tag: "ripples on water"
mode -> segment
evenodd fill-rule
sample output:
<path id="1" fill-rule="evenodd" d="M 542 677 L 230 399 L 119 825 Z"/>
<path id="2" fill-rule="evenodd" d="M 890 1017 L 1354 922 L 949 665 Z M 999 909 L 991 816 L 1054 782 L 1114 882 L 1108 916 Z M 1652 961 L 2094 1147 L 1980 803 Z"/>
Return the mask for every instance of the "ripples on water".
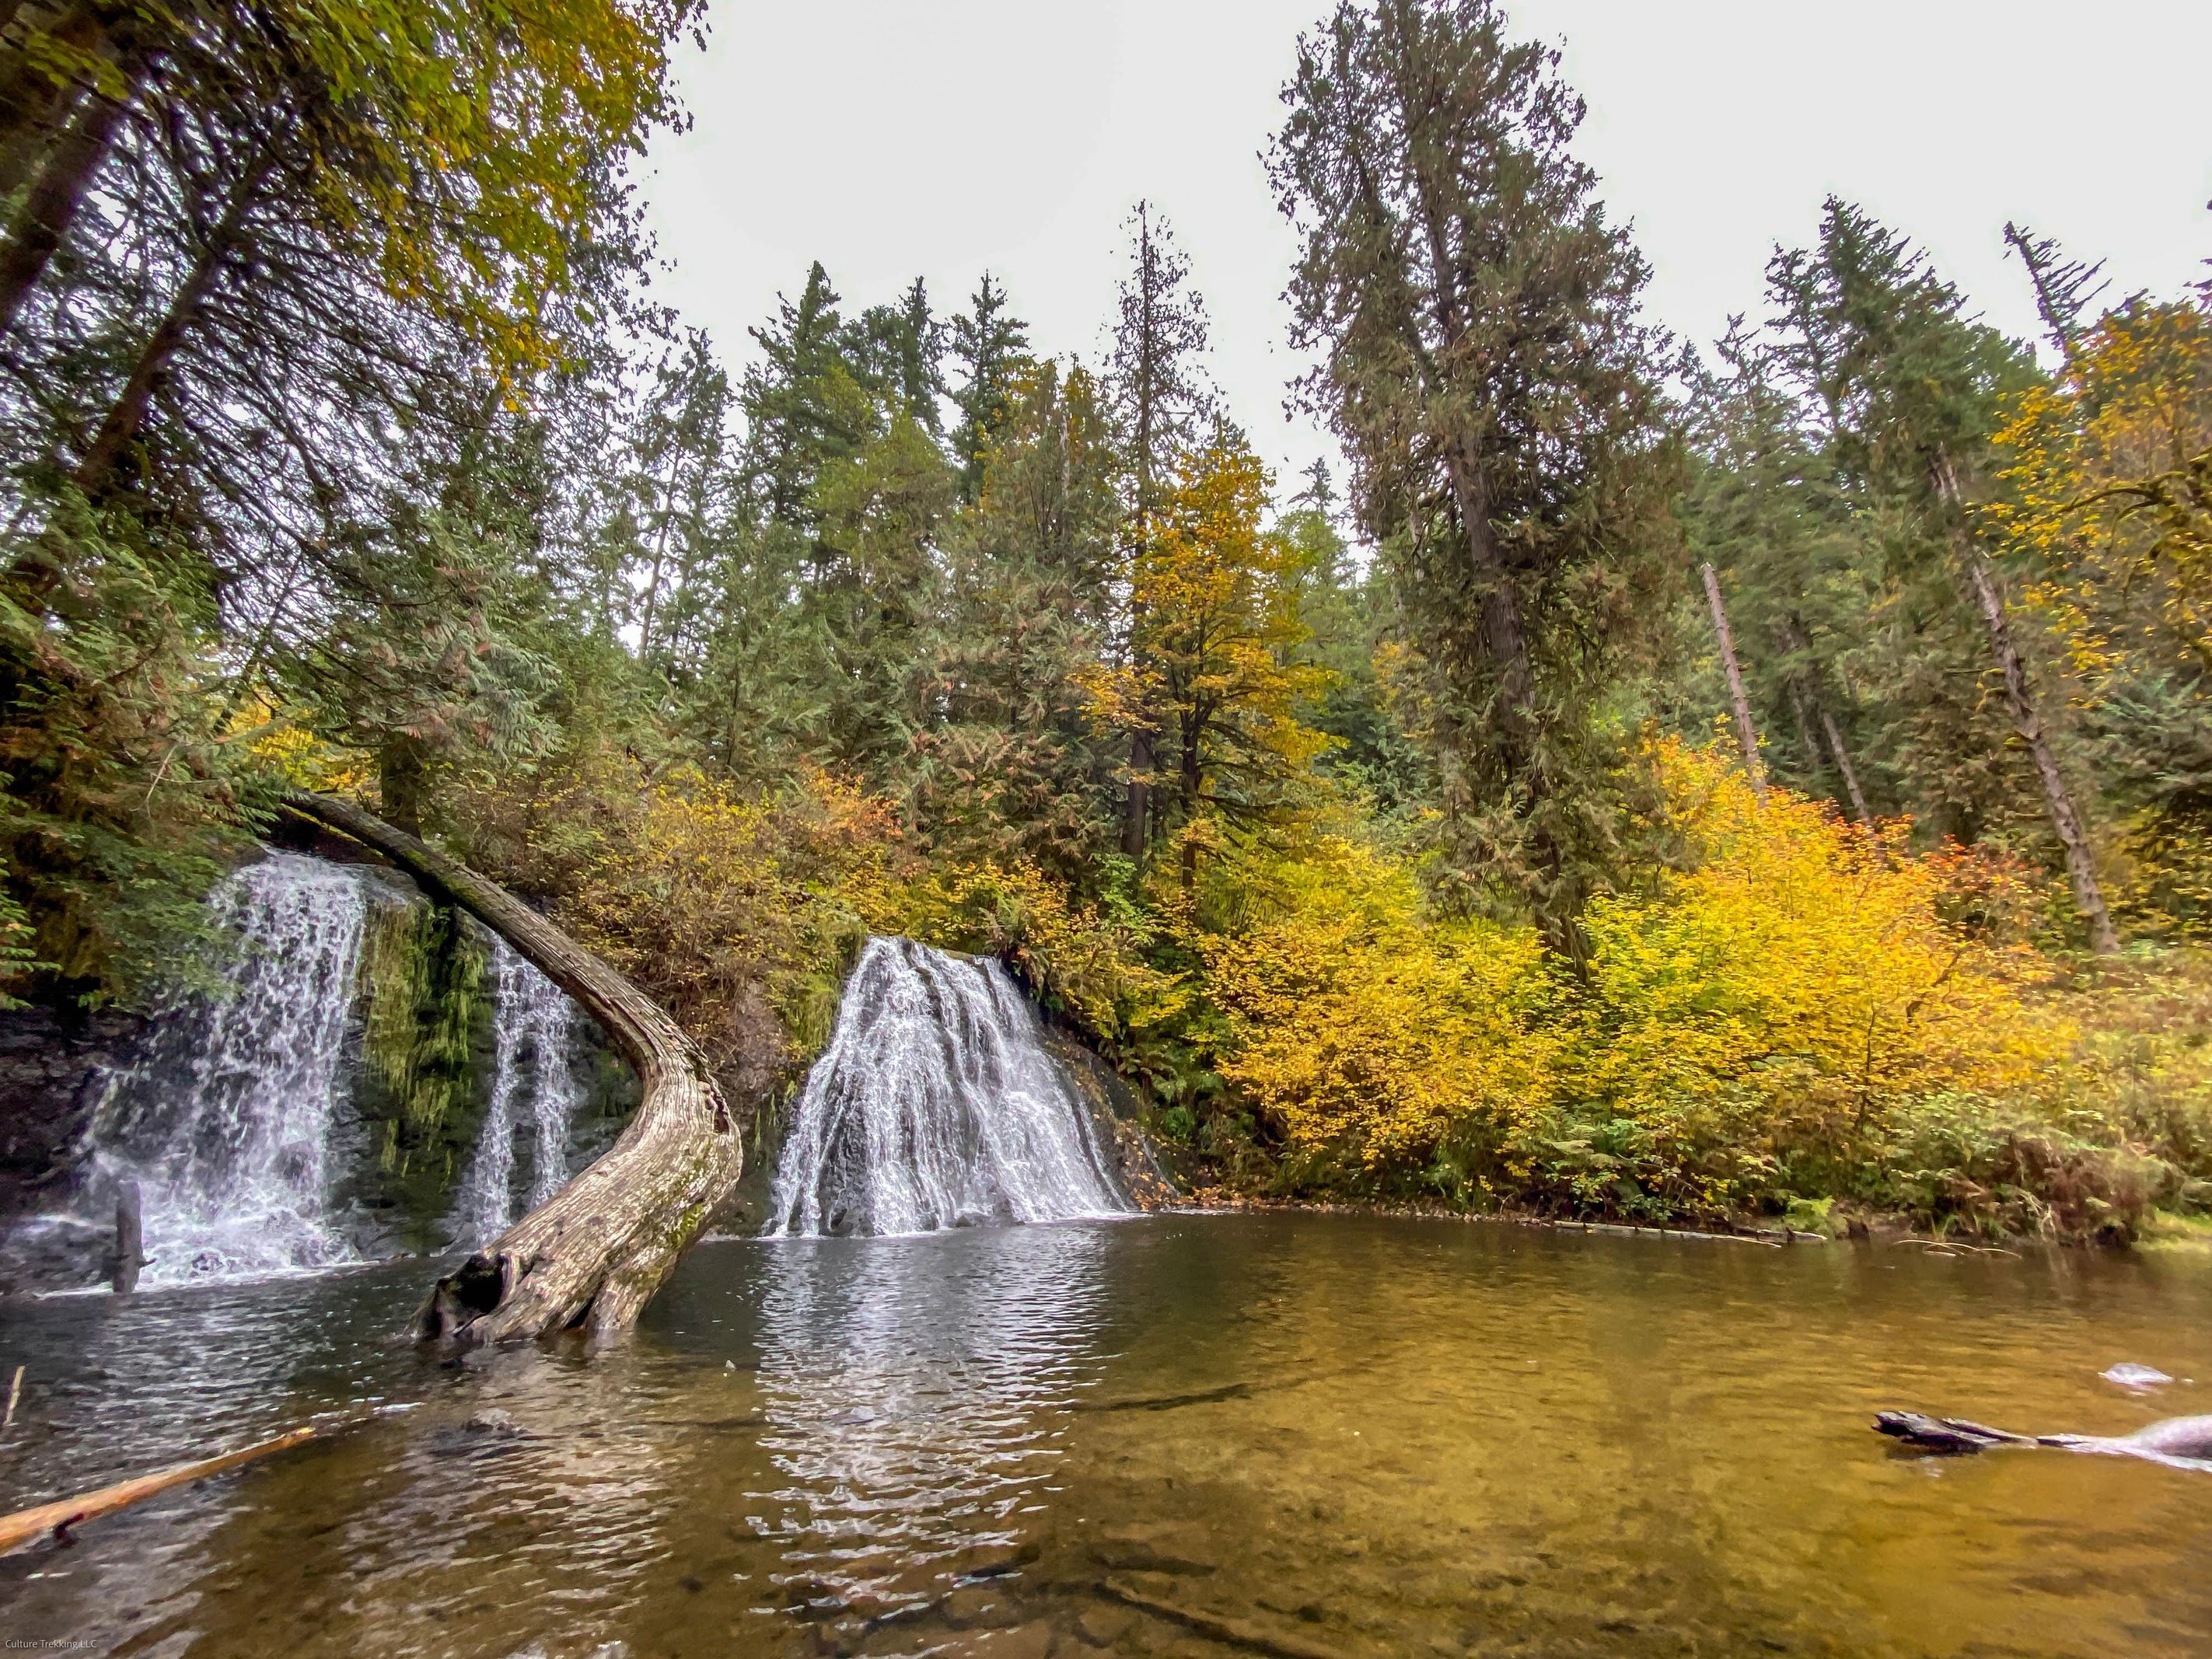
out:
<path id="1" fill-rule="evenodd" d="M 8 1305 L 0 1316 L 0 1366 L 29 1362 L 25 1407 L 0 1447 L 0 1502 L 10 1507 L 223 1446 L 353 1401 L 415 1403 L 407 1413 L 87 1529 L 80 1547 L 0 1563 L 4 1635 L 137 1655 L 285 1659 L 663 1659 L 707 1654 L 1226 1654 L 1238 1650 L 1354 1655 L 2177 1655 L 2212 1651 L 2212 1483 L 2158 1467 L 2040 1452 L 1937 1464 L 1896 1455 L 1865 1426 L 1876 1406 L 1910 1405 L 2025 1428 L 2115 1431 L 2212 1405 L 2192 1383 L 2136 1400 L 2096 1376 L 2123 1358 L 2212 1383 L 2212 1271 L 2203 1261 L 2080 1255 L 1933 1261 L 1911 1252 L 1580 1238 L 1486 1227 L 1279 1215 L 967 1231 L 928 1238 L 733 1241 L 696 1251 L 629 1348 L 596 1361 L 523 1351 L 441 1366 L 387 1340 L 421 1289 L 422 1264 L 253 1285 Z M 490 1407 L 512 1417 L 514 1434 L 467 1426 Z"/>

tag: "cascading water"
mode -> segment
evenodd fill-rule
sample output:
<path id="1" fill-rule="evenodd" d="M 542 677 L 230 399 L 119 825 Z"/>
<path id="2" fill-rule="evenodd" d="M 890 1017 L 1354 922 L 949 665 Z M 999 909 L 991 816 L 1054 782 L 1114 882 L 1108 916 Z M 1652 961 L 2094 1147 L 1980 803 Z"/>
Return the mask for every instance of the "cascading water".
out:
<path id="1" fill-rule="evenodd" d="M 362 870 L 278 852 L 223 880 L 210 897 L 216 923 L 239 939 L 227 995 L 190 999 L 170 1012 L 139 1064 L 114 1078 L 95 1133 L 97 1165 L 115 1178 L 137 1181 L 143 1194 L 147 1283 L 173 1284 L 326 1266 L 356 1258 L 349 1243 L 330 1224 L 327 1194 L 332 1121 L 342 1096 L 345 1047 L 374 879 Z"/>
<path id="2" fill-rule="evenodd" d="M 512 1220 L 549 1199 L 568 1180 L 567 1149 L 570 1122 L 584 1096 L 573 1064 L 581 1010 L 545 975 L 496 935 L 493 944 L 495 1065 L 490 1104 L 457 1205 L 461 1242 L 479 1246 L 495 1238 Z M 518 1133 L 528 1134 L 527 1184 L 518 1192 Z"/>
<path id="3" fill-rule="evenodd" d="M 907 939 L 871 939 L 847 989 L 830 1046 L 811 1072 L 775 1176 L 769 1234 L 913 1234 L 989 1221 L 1035 1222 L 1131 1212 L 1101 1150 L 1088 1112 L 1065 1072 L 1043 1047 L 1037 1015 L 1002 966 L 994 961 L 957 958 Z"/>

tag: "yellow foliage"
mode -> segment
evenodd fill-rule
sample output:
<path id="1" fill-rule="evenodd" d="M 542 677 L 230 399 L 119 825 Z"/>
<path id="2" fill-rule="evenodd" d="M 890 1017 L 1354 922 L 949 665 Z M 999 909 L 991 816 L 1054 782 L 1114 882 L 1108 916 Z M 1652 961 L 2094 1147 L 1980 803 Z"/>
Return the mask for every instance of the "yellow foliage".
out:
<path id="1" fill-rule="evenodd" d="M 749 1084 L 763 1085 L 776 1070 L 804 1062 L 828 1036 L 842 972 L 875 920 L 889 914 L 898 884 L 896 825 L 887 805 L 822 771 L 807 772 L 790 789 L 747 793 L 690 771 L 646 780 L 633 763 L 602 753 L 590 769 L 526 802 L 477 798 L 480 813 L 499 808 L 516 817 L 479 817 L 464 826 L 471 855 L 524 890 L 549 896 L 556 918 L 671 1008 L 690 1033 Z"/>
<path id="2" fill-rule="evenodd" d="M 1206 818 L 1249 823 L 1270 815 L 1285 783 L 1298 776 L 1334 739 L 1299 721 L 1298 709 L 1325 690 L 1332 676 L 1293 654 L 1309 635 L 1297 609 L 1299 555 L 1285 537 L 1263 530 L 1270 481 L 1263 464 L 1241 442 L 1224 438 L 1187 455 L 1135 557 L 1130 574 L 1131 657 L 1125 666 L 1092 668 L 1082 680 L 1095 720 L 1116 727 L 1155 730 L 1168 738 L 1160 753 L 1175 757 L 1172 774 L 1147 781 L 1168 784 L 1183 829 L 1182 864 L 1188 889 L 1200 850 L 1221 844 L 1213 832 L 1187 833 Z"/>
<path id="3" fill-rule="evenodd" d="M 1004 865 L 971 862 L 933 869 L 904 886 L 872 921 L 879 932 L 901 932 L 941 947 L 1000 957 L 1012 965 L 1040 1000 L 1066 1013 L 1085 1030 L 1104 1040 L 1154 1025 L 1182 1008 L 1187 997 L 1177 977 L 1152 969 L 1142 955 L 1149 938 L 1133 916 L 1112 915 L 1103 905 L 1075 900 L 1064 883 L 1024 859 Z"/>
<path id="4" fill-rule="evenodd" d="M 234 738 L 243 739 L 247 752 L 295 787 L 317 793 L 351 795 L 363 788 L 372 774 L 363 766 L 360 752 L 329 742 L 305 726 L 294 724 L 257 700 L 234 725 Z"/>
<path id="5" fill-rule="evenodd" d="M 1363 845 L 1328 837 L 1296 858 L 1257 874 L 1272 890 L 1276 917 L 1243 933 L 1201 941 L 1212 995 L 1230 1016 L 1231 1041 L 1219 1070 L 1278 1123 L 1294 1147 L 1310 1152 L 1341 1147 L 1370 1170 L 1409 1158 L 1425 1164 L 1446 1139 L 1477 1128 L 1491 1140 L 1524 1139 L 1531 1120 L 1546 1111 L 1558 1039 L 1540 1023 L 1554 996 L 1535 933 L 1482 922 L 1425 924 L 1412 871 Z"/>
<path id="6" fill-rule="evenodd" d="M 1882 1139 L 1899 1104 L 1933 1095 L 2017 1092 L 2065 1051 L 2070 1029 L 2033 1007 L 2024 994 L 2039 965 L 2031 953 L 1980 942 L 1945 921 L 1942 906 L 1961 877 L 1961 854 L 1888 855 L 1823 807 L 1778 789 L 1759 804 L 1746 780 L 1714 751 L 1666 743 L 1650 757 L 1675 824 L 1693 849 L 1695 868 L 1662 879 L 1655 895 L 1601 897 L 1585 919 L 1593 949 L 1590 987 L 1571 1067 L 1573 1091 L 1633 1127 L 1593 1170 L 1698 1206 L 1738 1202 L 1775 1180 L 1790 1158 L 1853 1158 Z"/>
<path id="7" fill-rule="evenodd" d="M 2201 669 L 2212 645 L 2212 314 L 2197 303 L 2132 307 L 2109 315 L 2086 341 L 2063 382 L 2032 388 L 2015 400 L 2009 423 L 1998 435 L 2008 495 L 1988 511 L 2014 548 L 2034 556 L 2040 574 L 2030 597 L 2067 641 L 2075 669 L 2093 679 L 2115 668 L 2131 653 L 2148 653 L 2152 669 Z"/>
<path id="8" fill-rule="evenodd" d="M 1821 807 L 1774 789 L 1763 805 L 1718 752 L 1666 742 L 1647 757 L 1691 868 L 1662 876 L 1648 891 L 1602 897 L 1588 913 L 1591 976 L 1577 986 L 1547 958 L 1533 930 L 1425 915 L 1414 870 L 1364 845 L 1328 838 L 1244 878 L 1267 898 L 1251 926 L 1200 940 L 1210 997 L 1228 1018 L 1219 1072 L 1277 1126 L 1294 1153 L 1353 1160 L 1372 1182 L 1483 1188 L 1501 1199 L 1650 1215 L 1741 1212 L 1813 1194 L 1875 1165 L 1920 1103 L 1997 1096 L 2027 1097 L 2069 1048 L 2073 1028 L 2027 994 L 2039 966 L 2033 954 L 1977 939 L 1944 918 L 1966 872 L 1959 854 L 1915 859 L 1885 853 Z"/>

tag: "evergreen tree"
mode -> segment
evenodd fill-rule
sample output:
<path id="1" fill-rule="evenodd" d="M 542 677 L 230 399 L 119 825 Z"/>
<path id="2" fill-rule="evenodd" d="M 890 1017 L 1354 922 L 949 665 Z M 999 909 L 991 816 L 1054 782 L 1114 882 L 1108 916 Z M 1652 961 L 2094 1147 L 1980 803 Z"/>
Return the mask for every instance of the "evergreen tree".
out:
<path id="1" fill-rule="evenodd" d="M 630 521 L 635 525 L 635 644 L 640 659 L 670 669 L 694 660 L 702 607 L 708 602 L 702 587 L 729 511 L 724 501 L 727 423 L 733 397 L 726 375 L 714 360 L 703 334 L 689 334 L 679 356 L 659 366 L 653 386 L 633 427 Z"/>
<path id="2" fill-rule="evenodd" d="M 1388 551 L 1427 680 L 1451 869 L 1468 890 L 1504 888 L 1534 909 L 1558 951 L 1582 963 L 1581 908 L 1609 876 L 1617 836 L 1617 734 L 1605 719 L 1607 696 L 1638 654 L 1674 542 L 1668 507 L 1677 468 L 1657 360 L 1662 342 L 1638 317 L 1646 265 L 1595 198 L 1595 177 L 1569 150 L 1583 106 L 1556 76 L 1557 52 L 1504 39 L 1501 11 L 1488 0 L 1382 0 L 1372 7 L 1344 4 L 1321 34 L 1304 40 L 1272 175 L 1304 243 L 1291 287 L 1298 344 L 1325 354 L 1307 389 L 1346 446 L 1363 526 Z"/>
<path id="3" fill-rule="evenodd" d="M 819 261 L 812 264 L 797 304 L 780 297 L 777 319 L 750 331 L 763 356 L 744 376 L 739 398 L 747 428 L 746 470 L 750 490 L 763 517 L 787 525 L 811 528 L 813 491 L 825 465 L 853 456 L 874 432 L 879 412 L 846 353 L 849 342 L 838 307 L 841 301 Z"/>
<path id="4" fill-rule="evenodd" d="M 1117 318 L 1106 382 L 1118 424 L 1128 483 L 1127 519 L 1131 560 L 1141 561 L 1150 544 L 1152 526 L 1185 449 L 1196 442 L 1214 401 L 1200 366 L 1209 337 L 1203 298 L 1189 285 L 1190 265 L 1167 225 L 1145 201 L 1139 203 L 1128 221 L 1128 268 L 1119 289 Z M 1151 799 L 1154 787 L 1160 716 L 1139 697 L 1123 705 L 1131 730 L 1122 836 L 1122 853 L 1133 861 L 1143 859 L 1152 830 Z M 1145 625 L 1140 600 L 1132 598 L 1130 647 L 1139 686 L 1150 684 L 1151 665 L 1143 659 Z"/>
<path id="5" fill-rule="evenodd" d="M 1046 362 L 1026 368 L 1016 383 L 1012 413 L 989 453 L 981 493 L 950 535 L 945 616 L 934 660 L 934 699 L 943 718 L 916 738 L 908 811 L 920 844 L 950 856 L 1030 860 L 1085 889 L 1097 883 L 1096 862 L 1118 805 L 1098 732 L 1088 717 L 1087 677 L 1106 648 L 1114 617 L 1119 520 L 1111 433 L 1091 375 Z"/>
<path id="6" fill-rule="evenodd" d="M 2045 711 L 2053 701 L 2038 683 L 2000 573 L 1984 544 L 1975 500 L 1990 486 L 1990 449 L 2004 397 L 2036 383 L 2034 367 L 2020 348 L 1966 317 L 1961 296 L 1934 272 L 1924 255 L 1858 210 L 1832 198 L 1826 208 L 1818 250 L 1778 256 L 1772 280 L 1799 325 L 1789 343 L 1790 366 L 1833 415 L 1836 460 L 1862 494 L 1863 508 L 1896 520 L 1922 569 L 1948 569 L 1983 635 L 2014 727 L 2027 751 L 2089 938 L 2100 951 L 2118 948 L 2087 829 Z"/>
<path id="7" fill-rule="evenodd" d="M 1392 674 L 1398 657 L 1395 598 L 1386 571 L 1360 569 L 1335 519 L 1336 499 L 1325 463 L 1316 460 L 1308 471 L 1308 483 L 1276 526 L 1291 554 L 1285 576 L 1294 594 L 1296 613 L 1311 637 L 1294 652 L 1295 659 L 1322 669 L 1326 678 L 1298 713 L 1298 720 L 1334 740 L 1318 759 L 1318 769 L 1380 811 L 1393 814 L 1412 809 L 1430 793 L 1429 769 L 1406 726 Z"/>
<path id="8" fill-rule="evenodd" d="M 950 396 L 962 416 L 951 441 L 961 472 L 962 498 L 973 501 L 981 489 L 990 447 L 1012 413 L 1016 383 L 1029 349 L 1026 324 L 1007 312 L 1007 293 L 987 270 L 981 278 L 967 313 L 954 316 L 950 327 L 951 355 L 960 376 Z"/>

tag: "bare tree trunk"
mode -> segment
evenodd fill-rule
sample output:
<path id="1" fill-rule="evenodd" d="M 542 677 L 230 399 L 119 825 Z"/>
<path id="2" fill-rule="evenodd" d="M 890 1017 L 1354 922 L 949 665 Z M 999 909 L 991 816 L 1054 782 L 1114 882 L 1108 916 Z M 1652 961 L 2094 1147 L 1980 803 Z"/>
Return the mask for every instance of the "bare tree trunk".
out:
<path id="1" fill-rule="evenodd" d="M 1854 812 L 1862 824 L 1871 830 L 1874 820 L 1838 723 L 1832 713 L 1823 704 L 1819 707 L 1819 716 L 1828 748 L 1844 782 Z"/>
<path id="2" fill-rule="evenodd" d="M 1153 736 L 1148 730 L 1139 730 L 1132 736 L 1129 769 L 1132 775 L 1126 794 L 1122 840 L 1123 855 L 1140 865 L 1146 851 L 1151 790 L 1147 779 L 1154 763 Z"/>
<path id="3" fill-rule="evenodd" d="M 2051 823 L 2061 842 L 2078 909 L 2089 925 L 2094 949 L 2101 953 L 2117 953 L 2120 943 L 2102 894 L 2087 835 L 2042 723 L 2027 665 L 2011 631 L 2008 611 L 1993 570 L 1964 520 L 1963 492 L 1948 458 L 1938 457 L 1931 468 L 1939 494 L 1954 514 L 1954 545 L 1990 635 L 2017 729 L 2030 749 L 2044 791 Z"/>
<path id="4" fill-rule="evenodd" d="M 14 32 L 20 18 L 23 27 L 0 60 L 0 199 L 10 198 L 29 181 L 42 155 L 85 90 L 84 82 L 55 73 L 64 55 L 88 58 L 99 55 L 105 31 L 92 6 L 81 4 L 66 9 L 9 4 L 0 8 L 0 33 Z"/>
<path id="5" fill-rule="evenodd" d="M 743 1170 L 743 1139 L 702 1055 L 658 1003 L 508 892 L 351 803 L 326 796 L 294 795 L 293 810 L 371 847 L 482 921 L 582 1005 L 638 1073 L 643 1094 L 632 1121 L 609 1152 L 437 1285 L 410 1328 L 420 1340 L 472 1346 L 580 1330 L 598 1340 L 626 1330 L 733 1189 Z"/>
<path id="6" fill-rule="evenodd" d="M 1181 732 L 1180 780 L 1184 832 L 1180 850 L 1179 870 L 1182 890 L 1187 897 L 1194 891 L 1199 857 L 1198 844 L 1190 833 L 1195 827 L 1204 787 L 1201 745 L 1203 725 L 1186 719 Z"/>
<path id="7" fill-rule="evenodd" d="M 1718 641 L 1732 704 L 1735 725 L 1746 769 L 1757 798 L 1763 802 L 1766 793 L 1766 780 L 1754 725 L 1717 576 L 1713 565 L 1708 561 L 1700 568 Z"/>
<path id="8" fill-rule="evenodd" d="M 1793 672 L 1785 676 L 1785 685 L 1790 702 L 1794 724 L 1799 741 L 1802 757 L 1809 778 L 1817 779 L 1824 766 L 1824 752 L 1820 741 L 1818 722 L 1801 677 Z"/>
<path id="9" fill-rule="evenodd" d="M 138 1182 L 126 1180 L 118 1184 L 116 1212 L 116 1244 L 114 1261 L 110 1277 L 112 1291 L 119 1296 L 134 1291 L 143 1264 L 143 1196 Z"/>
<path id="10" fill-rule="evenodd" d="M 72 120 L 61 135 L 28 193 L 0 252 L 0 339 L 13 331 L 21 313 L 54 253 L 67 235 L 120 129 L 129 99 L 112 99 L 94 90 L 85 94 Z M 144 65 L 138 61 L 126 70 L 132 89 Z"/>
<path id="11" fill-rule="evenodd" d="M 1875 823 L 1839 726 L 1827 702 L 1807 684 L 1808 674 L 1801 669 L 1791 675 L 1791 694 L 1798 708 L 1801 723 L 1811 710 L 1826 747 L 1844 786 L 1849 803 L 1860 823 L 1871 831 Z M 1812 654 L 1811 642 L 1801 622 L 1794 616 L 1786 618 L 1782 626 L 1784 646 L 1794 656 L 1809 660 Z"/>

